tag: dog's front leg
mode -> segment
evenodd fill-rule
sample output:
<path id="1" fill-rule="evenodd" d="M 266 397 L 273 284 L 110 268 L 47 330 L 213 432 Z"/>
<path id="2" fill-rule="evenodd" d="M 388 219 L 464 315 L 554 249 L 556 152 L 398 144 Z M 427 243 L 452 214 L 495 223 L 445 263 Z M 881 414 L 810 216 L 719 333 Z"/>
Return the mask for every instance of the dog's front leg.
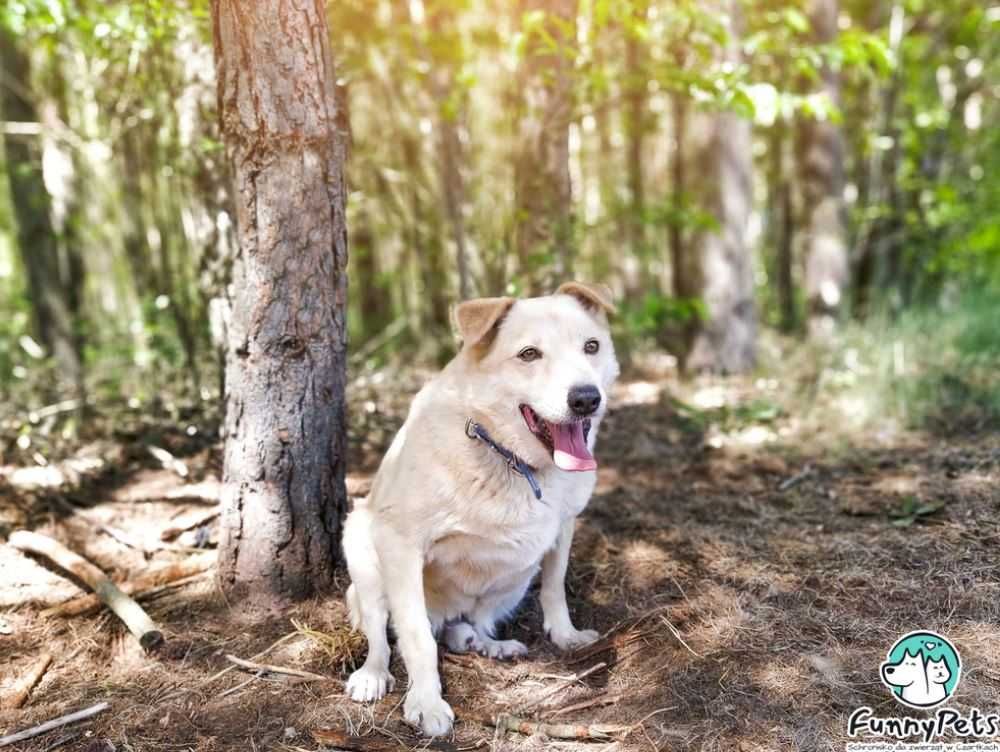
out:
<path id="1" fill-rule="evenodd" d="M 570 650 L 594 642 L 599 636 L 595 630 L 577 630 L 572 623 L 569 613 L 565 591 L 565 580 L 575 524 L 575 517 L 563 522 L 556 544 L 543 558 L 542 565 L 540 599 L 544 617 L 544 628 L 546 633 L 556 646 L 563 650 Z"/>
<path id="2" fill-rule="evenodd" d="M 393 623 L 409 678 L 409 686 L 404 703 L 404 716 L 407 721 L 420 727 L 427 736 L 442 736 L 451 730 L 454 713 L 442 696 L 437 663 L 437 644 L 434 638 L 426 607 L 423 582 L 423 554 L 413 542 L 395 534 L 387 534 L 380 543 L 380 559 L 384 565 L 385 583 Z"/>

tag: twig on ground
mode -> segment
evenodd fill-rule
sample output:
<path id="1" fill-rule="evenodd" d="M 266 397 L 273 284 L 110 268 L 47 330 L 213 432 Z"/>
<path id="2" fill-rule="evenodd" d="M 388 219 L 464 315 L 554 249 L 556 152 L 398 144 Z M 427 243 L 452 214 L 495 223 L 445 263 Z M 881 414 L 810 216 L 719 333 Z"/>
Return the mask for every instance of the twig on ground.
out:
<path id="1" fill-rule="evenodd" d="M 247 680 L 223 692 L 219 695 L 220 699 L 226 697 L 239 691 L 248 685 L 257 680 L 262 676 L 262 672 L 257 672 Z"/>
<path id="2" fill-rule="evenodd" d="M 807 465 L 802 471 L 786 479 L 779 484 L 777 488 L 778 492 L 784 492 L 799 484 L 811 476 L 813 472 L 812 466 Z"/>
<path id="3" fill-rule="evenodd" d="M 192 576 L 202 574 L 212 568 L 215 558 L 212 554 L 186 560 L 153 570 L 138 576 L 134 580 L 118 583 L 119 590 L 127 594 L 142 597 L 150 595 L 158 589 L 168 585 L 173 585 Z M 100 607 L 101 601 L 96 595 L 90 594 L 74 598 L 40 612 L 43 617 L 58 616 L 73 616 L 85 614 Z"/>
<path id="4" fill-rule="evenodd" d="M 231 654 L 227 654 L 226 659 L 237 666 L 248 670 L 276 674 L 281 674 L 293 676 L 312 681 L 333 681 L 330 677 L 296 669 L 259 663 L 239 658 Z"/>
<path id="5" fill-rule="evenodd" d="M 293 631 L 278 639 L 267 648 L 256 655 L 252 656 L 252 660 L 258 660 L 266 655 L 281 644 L 295 637 L 300 636 L 300 632 Z M 203 681 L 202 685 L 208 684 L 218 679 L 232 671 L 238 667 L 234 664 L 224 668 L 212 676 Z"/>
<path id="6" fill-rule="evenodd" d="M 81 736 L 82 732 L 78 731 L 73 731 L 53 741 L 43 749 L 43 752 L 49 752 Z"/>
<path id="7" fill-rule="evenodd" d="M 666 617 L 661 615 L 660 619 L 672 634 L 681 644 L 690 653 L 697 658 L 702 658 L 702 656 L 695 651 L 688 645 L 674 626 Z"/>
<path id="8" fill-rule="evenodd" d="M 85 709 L 54 719 L 22 731 L 0 738 L 0 747 L 11 745 L 44 734 L 61 727 L 87 719 L 102 712 L 110 707 L 109 702 L 102 702 Z"/>
<path id="9" fill-rule="evenodd" d="M 74 519 L 79 519 L 95 528 L 125 546 L 141 552 L 145 554 L 149 553 L 148 548 L 136 541 L 119 529 L 105 524 L 90 517 L 80 508 L 57 496 L 50 496 L 49 500 L 74 516 Z"/>
<path id="10" fill-rule="evenodd" d="M 579 674 L 574 674 L 559 684 L 547 691 L 539 695 L 533 700 L 525 705 L 521 706 L 522 710 L 532 708 L 540 704 L 559 692 L 564 690 L 573 684 L 583 679 L 601 669 L 606 667 L 606 662 L 601 661 L 590 668 Z"/>
<path id="11" fill-rule="evenodd" d="M 52 661 L 52 655 L 46 651 L 31 665 L 21 678 L 16 681 L 10 691 L 0 698 L 0 708 L 9 709 L 16 709 L 22 707 L 33 689 L 37 685 L 44 675 Z"/>
<path id="12" fill-rule="evenodd" d="M 584 701 L 560 708 L 551 713 L 552 718 L 569 713 L 594 707 L 616 704 L 622 699 L 622 693 L 616 693 L 612 694 L 602 694 Z"/>
<path id="13" fill-rule="evenodd" d="M 612 735 L 629 731 L 634 727 L 616 724 L 558 724 L 533 721 L 518 717 L 504 714 L 500 714 L 495 719 L 481 718 L 482 722 L 496 728 L 500 731 L 511 731 L 527 736 L 542 734 L 551 738 L 558 739 L 593 740 L 608 740 Z"/>
<path id="14" fill-rule="evenodd" d="M 86 583 L 105 604 L 121 619 L 147 652 L 157 649 L 163 642 L 163 634 L 149 616 L 136 602 L 123 592 L 96 566 L 51 538 L 34 532 L 20 530 L 11 534 L 7 542 L 16 549 L 45 557 Z"/>
<path id="15" fill-rule="evenodd" d="M 198 528 L 216 519 L 219 515 L 219 510 L 213 510 L 207 512 L 203 511 L 199 514 L 185 518 L 173 526 L 165 529 L 159 534 L 162 541 L 172 541 L 188 530 Z"/>

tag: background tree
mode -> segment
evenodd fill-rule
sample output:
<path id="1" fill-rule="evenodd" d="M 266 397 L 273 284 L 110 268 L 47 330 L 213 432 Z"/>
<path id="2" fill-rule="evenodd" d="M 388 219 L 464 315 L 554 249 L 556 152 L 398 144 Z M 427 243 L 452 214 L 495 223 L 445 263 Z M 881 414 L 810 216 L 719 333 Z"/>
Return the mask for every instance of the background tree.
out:
<path id="1" fill-rule="evenodd" d="M 802 182 L 802 214 L 803 254 L 805 265 L 803 292 L 807 301 L 810 331 L 817 334 L 831 331 L 846 296 L 849 270 L 846 229 L 846 208 L 843 201 L 845 160 L 843 140 L 838 123 L 841 117 L 838 74 L 826 60 L 820 68 L 817 80 L 819 98 L 807 113 L 800 114 L 798 126 L 798 173 Z M 814 43 L 822 48 L 824 59 L 829 57 L 829 47 L 836 39 L 839 10 L 837 0 L 811 0 L 809 15 Z"/>
<path id="2" fill-rule="evenodd" d="M 526 289 L 534 293 L 572 275 L 573 261 L 573 213 L 569 147 L 569 128 L 573 113 L 573 45 L 577 2 L 573 0 L 521 0 L 524 51 L 518 76 L 518 94 L 521 98 L 515 157 L 515 241 L 520 268 Z M 541 267 L 551 265 L 551 272 L 543 284 L 540 273 Z"/>
<path id="3" fill-rule="evenodd" d="M 688 277 L 677 286 L 682 290 L 696 289 L 703 304 L 703 313 L 689 332 L 684 354 L 684 365 L 687 369 L 737 373 L 749 370 L 755 363 L 757 322 L 754 293 L 752 248 L 747 241 L 748 223 L 753 202 L 751 125 L 747 119 L 730 110 L 711 113 L 701 113 L 690 127 L 692 155 L 691 162 L 698 171 L 694 186 L 701 206 L 715 221 L 697 232 L 687 251 L 688 257 L 675 271 L 679 278 Z M 730 2 L 719 7 L 720 21 L 724 28 L 718 54 L 724 71 L 734 69 L 742 63 L 739 43 L 740 23 L 738 3 Z"/>
<path id="4" fill-rule="evenodd" d="M 343 168 L 345 141 L 340 122 L 326 16 L 322 2 L 290 6 L 277 0 L 248 3 L 220 0 L 212 4 L 219 88 L 219 112 L 234 172 L 240 249 L 236 264 L 227 381 L 226 441 L 219 576 L 226 592 L 267 607 L 310 593 L 329 584 L 338 552 L 340 521 L 346 507 L 345 468 L 346 227 Z"/>
<path id="5" fill-rule="evenodd" d="M 52 130 L 61 127 L 56 101 L 48 97 L 38 105 L 34 100 L 29 52 L 21 49 L 9 32 L 0 27 L 0 74 L 4 77 L 0 90 L 0 115 L 25 128 L 25 132 L 6 137 L 5 146 L 11 197 L 17 224 L 17 238 L 32 303 L 33 331 L 38 340 L 54 358 L 65 384 L 78 399 L 84 395 L 80 312 L 83 283 L 82 259 L 73 234 L 71 207 L 75 201 L 74 169 L 71 155 L 60 147 Z M 48 163 L 54 191 L 58 190 L 57 207 L 45 183 L 43 163 Z"/>

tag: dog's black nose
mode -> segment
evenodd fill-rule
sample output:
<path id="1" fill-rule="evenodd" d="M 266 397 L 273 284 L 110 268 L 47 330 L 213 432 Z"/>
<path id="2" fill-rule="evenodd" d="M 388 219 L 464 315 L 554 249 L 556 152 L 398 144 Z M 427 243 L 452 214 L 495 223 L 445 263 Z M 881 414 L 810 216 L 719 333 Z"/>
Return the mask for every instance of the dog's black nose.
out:
<path id="1" fill-rule="evenodd" d="M 597 409 L 601 402 L 601 395 L 599 389 L 593 385 L 586 385 L 571 388 L 568 395 L 568 404 L 573 413 L 580 416 L 588 416 L 593 414 Z"/>
<path id="2" fill-rule="evenodd" d="M 888 667 L 884 670 L 886 674 L 890 675 L 894 673 L 894 667 Z"/>

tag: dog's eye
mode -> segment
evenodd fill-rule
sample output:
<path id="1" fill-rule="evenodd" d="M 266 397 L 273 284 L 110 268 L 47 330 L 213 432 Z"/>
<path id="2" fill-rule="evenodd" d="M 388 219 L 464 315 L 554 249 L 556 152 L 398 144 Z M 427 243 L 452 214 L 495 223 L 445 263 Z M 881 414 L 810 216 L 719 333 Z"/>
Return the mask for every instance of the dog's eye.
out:
<path id="1" fill-rule="evenodd" d="M 600 347 L 600 342 L 596 339 L 590 339 L 585 342 L 584 348 L 584 352 L 587 354 L 594 354 L 598 352 Z"/>
<path id="2" fill-rule="evenodd" d="M 542 358 L 542 353 L 537 348 L 529 346 L 522 349 L 518 354 L 518 358 L 525 362 L 530 362 Z"/>

